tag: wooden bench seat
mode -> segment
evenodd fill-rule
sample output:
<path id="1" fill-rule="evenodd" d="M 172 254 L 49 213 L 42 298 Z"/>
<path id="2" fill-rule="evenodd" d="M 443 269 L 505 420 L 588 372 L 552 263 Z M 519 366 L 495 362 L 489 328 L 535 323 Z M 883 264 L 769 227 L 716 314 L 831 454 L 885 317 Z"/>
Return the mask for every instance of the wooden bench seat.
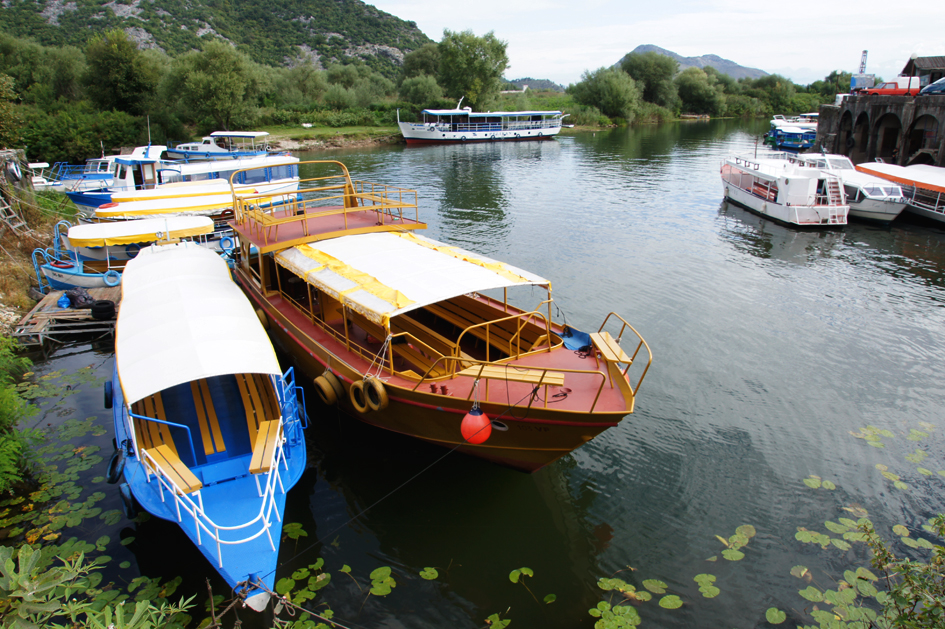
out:
<path id="1" fill-rule="evenodd" d="M 151 449 L 165 444 L 177 457 L 177 449 L 168 425 L 144 420 L 135 417 L 134 422 L 139 446 L 143 449 Z M 134 403 L 131 411 L 136 415 L 167 421 L 162 398 L 160 393 L 156 393 Z"/>
<path id="2" fill-rule="evenodd" d="M 278 446 L 281 439 L 281 430 L 280 421 L 276 420 L 270 420 L 261 422 L 254 441 L 253 452 L 249 470 L 251 474 L 257 474 L 266 473 L 270 471 L 276 446 Z"/>
<path id="3" fill-rule="evenodd" d="M 153 448 L 145 449 L 146 453 L 151 457 L 162 473 L 178 487 L 183 494 L 188 494 L 202 489 L 202 483 L 169 447 L 165 445 L 159 445 Z"/>
<path id="4" fill-rule="evenodd" d="M 471 356 L 459 350 L 457 344 L 413 318 L 406 315 L 401 315 L 391 320 L 391 330 L 395 333 L 405 332 L 424 343 L 444 356 L 458 356 L 467 360 L 473 360 Z M 445 366 L 449 369 L 449 362 Z"/>
<path id="5" fill-rule="evenodd" d="M 190 386 L 192 392 L 205 454 L 207 456 L 225 451 L 225 445 L 217 416 L 209 390 L 206 378 L 198 381 L 191 381 Z"/>
<path id="6" fill-rule="evenodd" d="M 616 340 L 606 331 L 602 331 L 589 334 L 594 346 L 606 363 L 617 365 L 622 362 L 627 365 L 622 372 L 624 376 L 632 363 L 632 358 L 624 351 Z M 612 374 L 609 374 L 610 385 L 613 386 L 613 381 Z"/>
<path id="7" fill-rule="evenodd" d="M 250 439 L 250 443 L 255 445 L 259 428 L 264 422 L 278 419 L 280 415 L 278 403 L 269 376 L 262 374 L 236 374 L 236 379 L 244 407 Z"/>
<path id="8" fill-rule="evenodd" d="M 566 373 L 556 371 L 536 369 L 527 369 L 519 368 L 509 365 L 474 365 L 461 371 L 457 375 L 475 378 L 486 379 L 484 401 L 489 401 L 489 380 L 502 380 L 508 382 L 517 382 L 544 387 L 544 405 L 547 409 L 549 396 L 548 395 L 548 386 L 563 387 Z M 471 399 L 473 392 L 472 388 L 467 399 Z"/>
<path id="9" fill-rule="evenodd" d="M 480 313 L 471 311 L 463 304 L 458 304 L 451 300 L 426 306 L 427 310 L 442 319 L 454 325 L 461 330 L 468 330 L 468 334 L 492 345 L 508 355 L 512 355 L 519 348 L 523 351 L 530 351 L 539 340 L 545 336 L 537 334 L 529 325 L 524 325 L 520 335 L 520 344 L 515 339 L 521 319 L 513 319 L 489 324 L 488 331 L 486 326 L 470 327 L 488 321 L 495 321 L 497 314 L 502 314 L 490 309 Z"/>
<path id="10" fill-rule="evenodd" d="M 448 361 L 442 360 L 437 362 L 436 358 L 428 357 L 415 347 L 412 346 L 407 343 L 398 343 L 391 345 L 395 354 L 405 359 L 413 365 L 418 368 L 420 372 L 434 378 L 443 377 L 450 374 Z"/>

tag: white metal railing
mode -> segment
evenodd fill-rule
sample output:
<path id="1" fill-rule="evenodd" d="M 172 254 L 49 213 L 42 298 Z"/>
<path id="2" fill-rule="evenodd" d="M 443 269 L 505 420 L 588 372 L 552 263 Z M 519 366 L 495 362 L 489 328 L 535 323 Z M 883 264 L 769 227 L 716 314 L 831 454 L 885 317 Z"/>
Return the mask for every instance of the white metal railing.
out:
<path id="1" fill-rule="evenodd" d="M 410 123 L 410 127 L 415 130 L 424 130 L 450 132 L 481 132 L 486 133 L 500 131 L 538 130 L 547 129 L 556 129 L 561 127 L 561 118 L 536 121 L 512 121 L 477 123 L 452 123 L 442 122 Z"/>
<path id="2" fill-rule="evenodd" d="M 225 526 L 217 524 L 206 515 L 200 490 L 193 492 L 197 497 L 197 503 L 165 474 L 153 457 L 146 450 L 142 451 L 148 462 L 146 469 L 149 483 L 153 472 L 159 486 L 161 500 L 165 503 L 165 488 L 174 498 L 178 522 L 183 522 L 182 511 L 194 519 L 198 545 L 203 545 L 201 533 L 202 528 L 216 545 L 218 566 L 222 568 L 222 545 L 239 545 L 253 540 L 265 533 L 269 540 L 271 548 L 275 552 L 275 546 L 270 531 L 272 514 L 275 509 L 276 520 L 282 521 L 275 502 L 275 492 L 277 482 L 281 491 L 286 493 L 279 472 L 280 463 L 288 469 L 283 447 L 286 440 L 283 421 L 281 415 L 279 419 L 280 442 L 272 454 L 269 470 L 265 475 L 266 479 L 265 488 L 260 497 L 260 509 L 258 514 L 250 521 L 234 526 Z M 233 531 L 245 529 L 259 522 L 261 527 L 253 534 L 243 539 L 227 540 L 221 538 L 221 531 Z"/>

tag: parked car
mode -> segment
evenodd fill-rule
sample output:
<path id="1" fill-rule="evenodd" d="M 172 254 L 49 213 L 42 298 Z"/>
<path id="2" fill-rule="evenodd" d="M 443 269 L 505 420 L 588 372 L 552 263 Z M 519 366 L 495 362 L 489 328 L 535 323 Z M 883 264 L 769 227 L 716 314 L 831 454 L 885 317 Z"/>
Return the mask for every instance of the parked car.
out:
<path id="1" fill-rule="evenodd" d="M 918 93 L 920 89 L 920 77 L 897 77 L 896 79 L 882 83 L 876 86 L 862 90 L 860 94 L 879 95 L 914 95 Z"/>
<path id="2" fill-rule="evenodd" d="M 922 89 L 919 93 L 920 95 L 933 94 L 945 94 L 945 78 L 942 78 L 928 85 Z"/>

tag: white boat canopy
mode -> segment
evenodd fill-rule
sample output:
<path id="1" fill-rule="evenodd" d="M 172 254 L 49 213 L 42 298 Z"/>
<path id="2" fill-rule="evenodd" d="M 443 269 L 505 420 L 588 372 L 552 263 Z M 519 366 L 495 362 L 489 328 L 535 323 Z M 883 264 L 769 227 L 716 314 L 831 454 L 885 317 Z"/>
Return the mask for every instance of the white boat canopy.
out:
<path id="1" fill-rule="evenodd" d="M 192 242 L 141 250 L 124 268 L 122 286 L 123 295 L 116 326 L 116 365 L 125 401 L 128 406 L 146 397 L 176 385 L 214 376 L 240 373 L 281 374 L 280 367 L 271 343 L 251 304 L 232 279 L 227 265 L 219 255 Z"/>
<path id="2" fill-rule="evenodd" d="M 256 139 L 268 136 L 269 132 L 260 131 L 256 132 L 224 131 L 211 132 L 210 136 L 214 138 L 221 137 L 241 138 L 250 139 Z"/>
<path id="3" fill-rule="evenodd" d="M 185 238 L 212 233 L 214 226 L 212 218 L 199 216 L 188 216 L 101 223 L 81 224 L 68 228 L 67 237 L 72 245 L 78 247 L 98 247 L 124 245 Z"/>
<path id="4" fill-rule="evenodd" d="M 550 288 L 550 282 L 538 276 L 504 263 L 409 232 L 388 232 L 346 236 L 291 248 L 278 253 L 276 257 L 278 264 L 377 324 L 387 326 L 391 317 L 466 293 L 520 285 L 542 285 Z"/>
<path id="5" fill-rule="evenodd" d="M 528 116 L 550 116 L 563 114 L 561 111 L 526 111 L 504 112 L 473 112 L 467 109 L 439 110 L 429 109 L 425 109 L 422 113 L 430 115 L 445 116 L 452 116 L 467 115 L 472 118 L 483 117 L 505 117 Z"/>
<path id="6" fill-rule="evenodd" d="M 945 168 L 923 165 L 916 165 L 905 167 L 892 164 L 867 162 L 856 166 L 857 170 L 897 183 L 935 191 L 940 193 L 945 192 Z"/>

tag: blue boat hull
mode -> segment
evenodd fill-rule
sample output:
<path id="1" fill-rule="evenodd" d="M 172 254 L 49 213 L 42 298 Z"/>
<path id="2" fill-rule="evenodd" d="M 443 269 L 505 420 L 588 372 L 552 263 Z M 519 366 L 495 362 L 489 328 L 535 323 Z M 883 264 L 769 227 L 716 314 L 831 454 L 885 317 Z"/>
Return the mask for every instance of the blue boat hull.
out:
<path id="1" fill-rule="evenodd" d="M 248 474 L 252 450 L 248 435 L 240 434 L 242 403 L 231 387 L 212 385 L 212 400 L 220 414 L 220 425 L 227 452 L 208 454 L 188 446 L 186 433 L 179 429 L 172 430 L 181 460 L 202 483 L 199 499 L 188 493 L 195 503 L 200 502 L 207 519 L 220 527 L 218 543 L 203 525 L 198 527 L 196 518 L 181 509 L 166 486 L 161 485 L 154 474 L 148 474 L 145 462 L 135 456 L 129 418 L 116 370 L 111 382 L 113 394 L 113 416 L 116 440 L 124 458 L 123 479 L 140 508 L 157 517 L 176 522 L 233 590 L 246 589 L 248 605 L 253 596 L 260 598 L 257 604 L 265 605 L 269 592 L 274 590 L 286 494 L 299 480 L 306 467 L 306 446 L 300 423 L 286 425 L 284 458 L 271 500 L 263 509 L 258 487 L 264 487 L 265 475 Z M 199 435 L 196 414 L 187 413 L 189 386 L 180 385 L 162 392 L 168 418 L 190 427 L 192 434 Z M 224 528 L 245 523 L 260 512 L 270 526 L 254 526 L 232 532 Z M 254 538 L 234 544 L 224 542 L 242 539 L 255 534 Z M 247 583 L 262 584 L 262 588 L 247 588 Z"/>

